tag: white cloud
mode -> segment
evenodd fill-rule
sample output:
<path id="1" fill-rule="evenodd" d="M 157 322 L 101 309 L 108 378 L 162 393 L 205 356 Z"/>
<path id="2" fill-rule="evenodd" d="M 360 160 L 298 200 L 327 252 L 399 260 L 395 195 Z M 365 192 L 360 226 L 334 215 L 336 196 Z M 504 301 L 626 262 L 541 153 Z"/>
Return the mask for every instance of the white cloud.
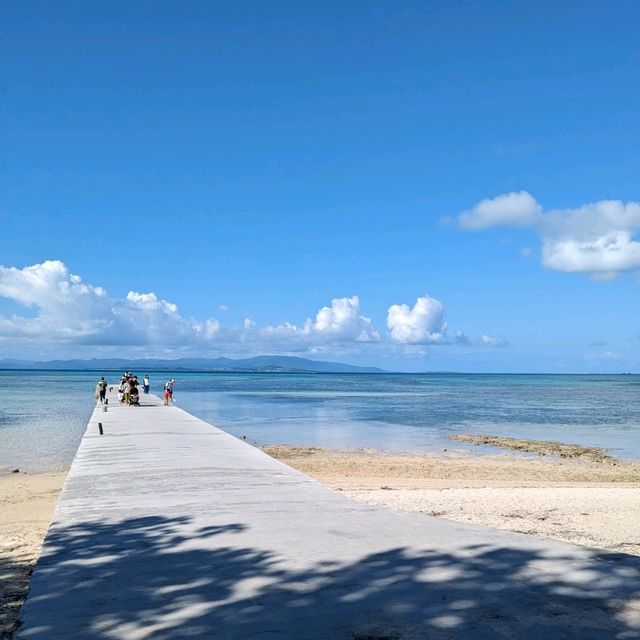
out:
<path id="1" fill-rule="evenodd" d="M 47 261 L 23 269 L 0 266 L 0 298 L 6 298 L 32 309 L 33 313 L 0 317 L 0 343 L 9 341 L 13 347 L 18 341 L 24 344 L 81 345 L 96 347 L 153 347 L 157 350 L 176 349 L 200 353 L 204 350 L 230 349 L 240 352 L 278 347 L 284 351 L 301 351 L 319 345 L 361 342 L 376 342 L 381 339 L 370 319 L 360 314 L 359 297 L 333 299 L 331 306 L 320 308 L 314 320 L 308 319 L 300 329 L 290 323 L 258 330 L 254 320 L 246 317 L 240 327 L 223 327 L 216 318 L 200 320 L 183 315 L 175 304 L 161 298 L 152 292 L 129 291 L 125 298 L 111 298 L 103 288 L 86 284 L 61 261 Z"/>
<path id="2" fill-rule="evenodd" d="M 205 341 L 210 341 L 216 338 L 220 333 L 222 328 L 220 322 L 214 318 L 210 318 L 202 323 L 194 321 L 193 328 L 197 336 L 201 336 Z"/>
<path id="3" fill-rule="evenodd" d="M 155 293 L 140 293 L 131 291 L 127 294 L 126 298 L 133 306 L 145 312 L 160 312 L 168 316 L 178 316 L 178 311 L 177 306 L 164 300 L 158 299 Z"/>
<path id="4" fill-rule="evenodd" d="M 491 199 L 485 199 L 476 204 L 473 208 L 458 215 L 458 223 L 463 229 L 480 230 L 502 225 L 517 226 L 530 226 L 538 221 L 542 213 L 541 207 L 527 191 L 520 191 L 501 195 Z"/>
<path id="5" fill-rule="evenodd" d="M 444 341 L 447 326 L 444 320 L 444 307 L 440 301 L 426 295 L 417 299 L 413 309 L 405 304 L 395 304 L 388 308 L 387 323 L 391 338 L 395 342 L 405 344 L 418 344 L 439 343 Z"/>
<path id="6" fill-rule="evenodd" d="M 461 331 L 457 331 L 452 339 L 447 337 L 447 324 L 445 320 L 445 310 L 443 304 L 438 300 L 427 295 L 417 299 L 415 304 L 412 308 L 405 304 L 393 305 L 388 309 L 387 324 L 391 340 L 408 348 L 412 345 L 445 344 L 464 345 L 471 347 L 483 346 L 498 347 L 507 346 L 510 342 L 502 335 L 496 336 L 485 334 L 478 336 L 469 336 Z"/>
<path id="7" fill-rule="evenodd" d="M 503 336 L 493 336 L 485 334 L 480 336 L 480 342 L 482 345 L 494 347 L 507 346 L 509 341 Z"/>
<path id="8" fill-rule="evenodd" d="M 262 352 L 305 353 L 316 355 L 349 355 L 372 344 L 383 343 L 377 350 L 412 349 L 413 356 L 418 345 L 460 343 L 472 345 L 492 344 L 493 337 L 469 338 L 461 333 L 451 342 L 446 336 L 443 303 L 426 295 L 417 299 L 413 309 L 404 304 L 389 307 L 387 317 L 389 336 L 383 339 L 370 318 L 362 314 L 358 296 L 335 298 L 300 325 L 285 322 L 276 326 L 259 327 L 249 316 L 238 326 L 224 327 L 217 318 L 197 319 L 183 314 L 176 304 L 161 298 L 156 293 L 131 290 L 123 297 L 111 297 L 104 288 L 85 283 L 80 276 L 73 274 L 62 261 L 47 261 L 23 268 L 0 266 L 0 296 L 29 309 L 22 315 L 0 315 L 0 343 L 6 356 L 10 349 L 18 358 L 26 351 L 48 352 L 57 357 L 61 355 L 102 355 L 127 348 L 127 352 L 149 356 L 164 355 L 208 354 L 243 355 Z"/>
<path id="9" fill-rule="evenodd" d="M 556 240 L 545 240 L 543 247 L 543 264 L 552 269 L 571 272 L 600 272 L 611 273 L 640 268 L 640 243 L 633 240 L 630 232 L 620 231 L 615 231 L 582 242 L 571 238 L 564 238 Z"/>
<path id="10" fill-rule="evenodd" d="M 576 209 L 558 209 L 545 214 L 539 229 L 542 240 L 542 264 L 548 268 L 568 272 L 580 272 L 593 274 L 602 279 L 612 279 L 616 273 L 631 270 L 640 269 L 640 242 L 633 239 L 633 234 L 640 230 L 640 203 L 632 202 L 626 203 L 608 200 L 584 205 Z"/>
<path id="11" fill-rule="evenodd" d="M 17 337 L 72 344 L 99 345 L 178 345 L 212 339 L 219 330 L 219 322 L 213 318 L 200 322 L 182 316 L 175 304 L 159 298 L 153 293 L 130 291 L 124 299 L 111 298 L 103 288 L 84 283 L 80 276 L 71 273 L 66 265 L 60 261 L 46 261 L 23 269 L 0 266 L 0 296 L 36 310 L 36 317 L 13 316 L 9 318 L 0 317 L 0 338 Z"/>
<path id="12" fill-rule="evenodd" d="M 358 295 L 350 298 L 337 298 L 332 300 L 331 307 L 323 307 L 317 313 L 315 322 L 312 326 L 312 330 L 318 333 L 337 337 L 343 339 L 353 339 L 360 342 L 370 342 L 379 340 L 379 335 L 374 328 L 370 319 L 360 314 L 360 305 Z"/>
<path id="13" fill-rule="evenodd" d="M 110 302 L 103 288 L 84 284 L 79 276 L 70 273 L 65 265 L 59 261 L 48 261 L 22 269 L 0 266 L 0 297 L 8 298 L 22 305 L 37 309 L 37 316 L 33 318 L 14 316 L 2 319 L 3 335 L 34 337 L 46 335 L 53 335 L 61 339 L 84 339 L 107 330 L 112 322 Z"/>
<path id="14" fill-rule="evenodd" d="M 624 203 L 618 200 L 605 200 L 587 204 L 571 209 L 556 209 L 543 213 L 539 204 L 525 191 L 518 194 L 511 193 L 481 202 L 470 211 L 460 214 L 458 218 L 461 227 L 468 229 L 485 229 L 491 226 L 532 226 L 539 234 L 542 244 L 542 264 L 549 269 L 567 272 L 589 274 L 595 279 L 603 281 L 614 279 L 621 272 L 640 269 L 640 242 L 633 237 L 640 231 L 640 202 Z"/>
<path id="15" fill-rule="evenodd" d="M 361 342 L 378 342 L 381 337 L 373 325 L 371 319 L 360 313 L 360 304 L 358 296 L 332 299 L 331 306 L 322 307 L 317 313 L 314 321 L 309 317 L 301 327 L 287 322 L 280 325 L 267 327 L 262 330 L 263 335 L 296 339 L 303 342 L 350 341 Z"/>

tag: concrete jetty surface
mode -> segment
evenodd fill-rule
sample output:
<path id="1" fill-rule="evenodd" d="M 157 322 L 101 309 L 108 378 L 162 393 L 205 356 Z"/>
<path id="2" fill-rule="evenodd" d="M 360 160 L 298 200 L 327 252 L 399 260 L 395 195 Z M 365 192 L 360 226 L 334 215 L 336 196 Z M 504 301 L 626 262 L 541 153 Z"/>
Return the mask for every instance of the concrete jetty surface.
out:
<path id="1" fill-rule="evenodd" d="M 163 406 L 156 396 L 142 396 L 143 407 L 120 407 L 113 396 L 107 414 L 98 406 L 88 426 L 60 498 L 23 610 L 18 640 L 254 639 L 259 640 L 439 640 L 443 639 L 596 640 L 640 638 L 640 558 L 594 551 L 570 544 L 358 504 L 178 408 Z M 105 435 L 99 435 L 97 422 L 103 422 Z"/>

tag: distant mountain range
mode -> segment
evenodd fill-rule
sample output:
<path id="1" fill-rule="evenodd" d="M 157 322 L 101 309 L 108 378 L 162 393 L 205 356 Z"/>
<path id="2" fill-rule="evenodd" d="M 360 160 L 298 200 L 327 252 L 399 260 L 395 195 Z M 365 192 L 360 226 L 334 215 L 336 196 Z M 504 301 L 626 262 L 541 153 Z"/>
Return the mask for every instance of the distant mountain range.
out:
<path id="1" fill-rule="evenodd" d="M 279 356 L 258 356 L 246 359 L 212 358 L 183 358 L 171 360 L 161 359 L 139 359 L 105 358 L 40 361 L 14 360 L 10 359 L 0 360 L 0 369 L 76 370 L 100 370 L 134 371 L 140 374 L 149 371 L 209 371 L 232 372 L 302 372 L 325 373 L 384 373 L 383 369 L 372 367 L 361 367 L 337 362 L 319 361 L 299 357 Z"/>

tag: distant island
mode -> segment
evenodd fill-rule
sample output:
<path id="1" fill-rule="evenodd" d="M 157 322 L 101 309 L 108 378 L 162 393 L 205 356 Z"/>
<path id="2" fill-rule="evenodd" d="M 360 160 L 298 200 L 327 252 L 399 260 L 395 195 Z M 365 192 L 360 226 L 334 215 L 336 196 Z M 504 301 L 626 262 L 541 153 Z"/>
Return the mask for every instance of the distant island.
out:
<path id="1" fill-rule="evenodd" d="M 69 370 L 116 370 L 121 371 L 130 370 L 139 372 L 154 371 L 191 371 L 236 372 L 313 373 L 385 373 L 385 370 L 375 367 L 363 367 L 336 362 L 311 360 L 306 358 L 285 356 L 259 356 L 245 359 L 215 358 L 145 359 L 103 358 L 41 361 L 15 360 L 10 359 L 0 360 L 0 369 Z"/>

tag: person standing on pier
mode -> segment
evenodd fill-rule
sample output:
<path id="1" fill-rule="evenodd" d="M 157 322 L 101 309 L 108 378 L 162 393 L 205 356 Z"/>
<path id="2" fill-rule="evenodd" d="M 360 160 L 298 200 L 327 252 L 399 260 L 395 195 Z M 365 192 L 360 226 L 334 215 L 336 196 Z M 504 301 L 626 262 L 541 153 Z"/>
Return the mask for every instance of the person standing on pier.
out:
<path id="1" fill-rule="evenodd" d="M 129 391 L 130 388 L 129 385 L 127 378 L 123 378 L 121 386 L 123 393 L 123 404 L 128 405 L 130 400 Z"/>
<path id="2" fill-rule="evenodd" d="M 98 394 L 100 403 L 104 404 L 106 396 L 107 384 L 104 378 L 105 377 L 101 377 L 97 385 Z"/>
<path id="3" fill-rule="evenodd" d="M 166 405 L 173 404 L 173 399 L 174 381 L 171 377 L 165 384 L 164 389 L 164 399 Z"/>
<path id="4" fill-rule="evenodd" d="M 150 389 L 150 380 L 148 374 L 144 376 L 143 381 L 143 390 L 144 394 L 148 394 Z"/>

